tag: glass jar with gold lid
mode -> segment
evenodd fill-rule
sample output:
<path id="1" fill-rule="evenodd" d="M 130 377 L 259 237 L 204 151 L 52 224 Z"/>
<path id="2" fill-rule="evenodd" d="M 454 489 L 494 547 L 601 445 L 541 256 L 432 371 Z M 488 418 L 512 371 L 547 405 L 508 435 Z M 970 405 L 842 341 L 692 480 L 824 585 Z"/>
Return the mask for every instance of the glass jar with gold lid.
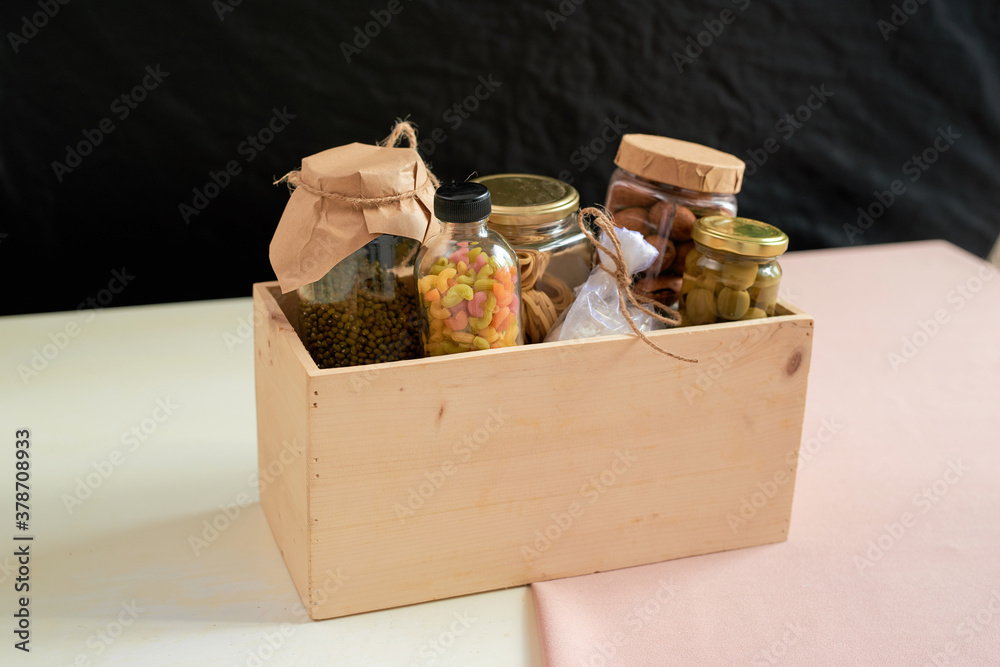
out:
<path id="1" fill-rule="evenodd" d="M 555 178 L 539 175 L 511 173 L 485 176 L 473 180 L 489 188 L 493 205 L 488 227 L 499 233 L 517 250 L 534 250 L 549 253 L 551 259 L 545 274 L 561 279 L 572 289 L 585 281 L 591 270 L 592 249 L 585 236 L 578 227 L 577 218 L 580 199 L 577 190 L 570 185 Z"/>
<path id="2" fill-rule="evenodd" d="M 681 291 L 680 306 L 683 324 L 699 324 L 771 317 L 775 311 L 782 272 L 777 260 L 788 248 L 788 236 L 773 225 L 747 218 L 720 216 L 709 216 L 697 219 L 692 230 L 693 248 L 686 257 Z"/>

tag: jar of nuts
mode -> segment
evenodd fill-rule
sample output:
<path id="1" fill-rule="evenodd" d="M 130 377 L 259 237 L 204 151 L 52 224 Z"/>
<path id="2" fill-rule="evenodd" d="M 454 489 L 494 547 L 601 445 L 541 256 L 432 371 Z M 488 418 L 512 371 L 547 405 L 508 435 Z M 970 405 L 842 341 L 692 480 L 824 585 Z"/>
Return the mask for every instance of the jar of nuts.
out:
<path id="1" fill-rule="evenodd" d="M 713 215 L 737 215 L 736 195 L 741 187 L 745 163 L 732 155 L 693 143 L 652 135 L 628 134 L 623 137 L 615 161 L 617 168 L 611 176 L 605 205 L 613 215 L 616 225 L 641 233 L 658 249 L 660 256 L 649 269 L 637 278 L 635 290 L 669 307 L 676 306 L 681 288 L 686 256 L 693 247 L 692 231 L 696 218 Z"/>
<path id="2" fill-rule="evenodd" d="M 382 234 L 342 260 L 319 280 L 298 288 L 300 322 L 303 340 L 312 358 L 321 369 L 369 364 L 422 357 L 421 322 L 414 282 L 414 261 L 420 245 L 418 241 L 400 236 Z"/>
<path id="3" fill-rule="evenodd" d="M 719 216 L 711 216 L 698 219 L 692 232 L 695 247 L 686 256 L 680 302 L 682 325 L 697 325 L 717 322 L 763 318 L 774 315 L 782 272 L 777 259 L 788 247 L 788 236 L 779 229 L 766 223 L 746 218 Z"/>

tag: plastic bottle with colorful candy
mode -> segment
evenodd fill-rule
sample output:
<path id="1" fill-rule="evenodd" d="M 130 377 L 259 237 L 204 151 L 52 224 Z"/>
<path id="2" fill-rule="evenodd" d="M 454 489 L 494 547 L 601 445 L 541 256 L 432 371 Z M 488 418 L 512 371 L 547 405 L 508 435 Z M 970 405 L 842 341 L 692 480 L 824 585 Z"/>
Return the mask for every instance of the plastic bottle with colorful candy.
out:
<path id="1" fill-rule="evenodd" d="M 454 183 L 438 187 L 434 201 L 435 216 L 441 221 L 441 232 L 427 241 L 417 258 L 417 286 L 426 323 L 424 334 L 424 348 L 426 356 L 437 356 L 462 352 L 523 345 L 519 264 L 513 249 L 501 236 L 487 229 L 486 223 L 491 211 L 490 191 L 479 183 Z"/>

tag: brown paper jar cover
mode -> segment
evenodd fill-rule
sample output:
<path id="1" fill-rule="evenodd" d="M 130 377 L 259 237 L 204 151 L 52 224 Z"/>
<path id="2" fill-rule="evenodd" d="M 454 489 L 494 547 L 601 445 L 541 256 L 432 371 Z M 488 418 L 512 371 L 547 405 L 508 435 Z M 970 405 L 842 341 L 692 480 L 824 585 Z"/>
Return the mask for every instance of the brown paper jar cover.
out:
<path id="1" fill-rule="evenodd" d="M 320 279 L 339 262 L 380 235 L 389 234 L 410 238 L 421 242 L 438 232 L 439 225 L 432 217 L 434 190 L 428 172 L 417 152 L 411 148 L 395 148 L 353 143 L 324 151 L 302 159 L 300 182 L 314 189 L 343 196 L 373 199 L 411 193 L 400 200 L 386 203 L 341 201 L 317 194 L 300 185 L 293 191 L 270 244 L 270 260 L 284 294 Z"/>
<path id="2" fill-rule="evenodd" d="M 740 191 L 746 163 L 733 155 L 698 144 L 660 136 L 640 134 L 628 134 L 623 136 L 614 162 L 618 167 L 646 179 L 700 192 L 734 194 Z"/>

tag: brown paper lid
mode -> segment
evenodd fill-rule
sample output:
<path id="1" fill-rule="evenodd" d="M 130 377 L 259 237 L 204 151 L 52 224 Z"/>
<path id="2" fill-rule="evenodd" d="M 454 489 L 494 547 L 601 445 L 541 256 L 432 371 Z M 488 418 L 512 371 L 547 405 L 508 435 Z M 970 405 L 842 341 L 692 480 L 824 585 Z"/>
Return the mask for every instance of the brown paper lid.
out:
<path id="1" fill-rule="evenodd" d="M 342 260 L 382 234 L 398 235 L 422 242 L 437 232 L 439 227 L 432 217 L 434 189 L 425 166 L 417 152 L 410 148 L 393 148 L 354 143 L 324 151 L 303 159 L 299 179 L 302 184 L 293 191 L 270 244 L 270 260 L 284 294 L 318 280 Z M 414 193 L 397 201 L 385 203 L 359 203 L 342 201 L 323 196 L 311 190 L 351 197 L 377 198 Z"/>
<path id="2" fill-rule="evenodd" d="M 625 134 L 622 139 L 614 164 L 625 170 L 647 179 L 695 191 L 709 193 L 736 194 L 741 188 L 745 163 L 733 155 L 698 144 L 660 136 L 639 134 Z"/>

